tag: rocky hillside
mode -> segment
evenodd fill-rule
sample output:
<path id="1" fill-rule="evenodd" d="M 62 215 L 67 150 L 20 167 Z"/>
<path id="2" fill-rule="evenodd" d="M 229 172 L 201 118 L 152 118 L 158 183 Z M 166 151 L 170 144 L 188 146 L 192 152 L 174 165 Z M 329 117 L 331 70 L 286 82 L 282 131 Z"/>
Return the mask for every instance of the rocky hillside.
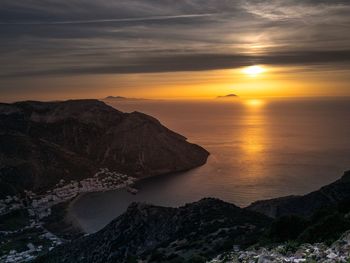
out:
<path id="1" fill-rule="evenodd" d="M 185 262 L 201 258 L 214 256 L 223 251 L 230 249 L 235 243 L 245 247 L 255 243 L 265 228 L 270 224 L 271 220 L 263 215 L 242 209 L 235 206 L 216 199 L 204 199 L 200 201 L 178 208 L 168 208 L 142 204 L 132 204 L 126 212 L 97 233 L 81 238 L 54 250 L 46 256 L 40 258 L 35 262 L 67 262 L 102 263 L 134 262 L 138 259 L 148 259 L 148 262 Z"/>
<path id="2" fill-rule="evenodd" d="M 294 247 L 289 244 L 279 245 L 269 249 L 262 247 L 254 249 L 232 251 L 218 256 L 208 263 L 221 263 L 257 262 L 264 262 L 268 263 L 272 262 L 279 263 L 295 263 L 304 262 L 317 263 L 315 262 L 324 263 L 349 262 L 350 256 L 350 230 L 349 232 L 344 233 L 341 238 L 329 246 L 323 243 L 312 244 L 304 244 Z"/>
<path id="3" fill-rule="evenodd" d="M 143 204 L 134 204 L 129 207 L 126 213 L 116 219 L 99 232 L 73 241 L 55 249 L 48 254 L 38 259 L 37 263 L 104 262 L 146 262 L 202 262 L 217 257 L 213 262 L 337 262 L 333 260 L 349 259 L 349 253 L 345 253 L 349 246 L 347 235 L 337 243 L 334 243 L 342 234 L 350 229 L 350 173 L 346 172 L 341 179 L 317 191 L 304 196 L 278 199 L 283 201 L 275 210 L 268 210 L 260 209 L 263 213 L 252 211 L 253 205 L 243 209 L 216 199 L 209 198 L 178 208 L 166 208 Z M 260 204 L 272 202 L 267 208 L 273 207 L 279 201 L 260 201 L 255 204 Z M 284 212 L 277 214 L 273 214 L 277 219 L 265 216 L 270 211 Z M 332 243 L 337 244 L 330 247 Z"/>
<path id="4" fill-rule="evenodd" d="M 62 179 L 68 181 L 73 179 L 77 180 L 91 176 L 100 168 L 104 167 L 139 178 L 187 170 L 205 164 L 209 153 L 200 146 L 188 143 L 184 137 L 166 128 L 157 120 L 140 112 L 123 113 L 97 100 L 71 100 L 62 102 L 39 102 L 31 101 L 8 104 L 0 104 L 0 198 L 9 195 L 13 195 L 25 189 L 39 191 L 48 189 Z"/>
<path id="5" fill-rule="evenodd" d="M 323 187 L 316 191 L 303 196 L 292 196 L 279 198 L 268 200 L 258 201 L 249 206 L 248 209 L 254 211 L 262 213 L 270 217 L 276 218 L 278 217 L 292 215 L 304 216 L 308 217 L 321 208 L 336 206 L 339 202 L 346 200 L 350 200 L 350 171 L 346 171 L 340 179 L 333 183 Z"/>

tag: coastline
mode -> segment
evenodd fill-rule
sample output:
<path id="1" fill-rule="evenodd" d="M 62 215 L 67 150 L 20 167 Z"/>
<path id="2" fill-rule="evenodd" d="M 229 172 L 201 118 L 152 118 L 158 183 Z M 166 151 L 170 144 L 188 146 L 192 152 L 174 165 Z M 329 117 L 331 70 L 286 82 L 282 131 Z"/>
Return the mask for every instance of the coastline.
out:
<path id="1" fill-rule="evenodd" d="M 87 234 L 86 230 L 84 228 L 79 221 L 77 217 L 72 211 L 74 205 L 77 201 L 88 193 L 81 193 L 70 201 L 67 206 L 66 209 L 65 213 L 64 222 L 76 229 L 77 229 L 84 234 Z"/>
<path id="2" fill-rule="evenodd" d="M 67 220 L 72 222 L 77 227 L 81 228 L 86 233 L 93 233 L 98 231 L 120 215 L 124 213 L 130 204 L 136 202 L 143 202 L 165 207 L 180 207 L 188 203 L 195 202 L 205 197 L 199 197 L 198 199 L 188 200 L 179 199 L 181 201 L 173 201 L 178 199 L 174 197 L 173 199 L 166 202 L 159 201 L 155 201 L 154 196 L 149 194 L 149 190 L 147 186 L 147 182 L 149 182 L 153 185 L 158 183 L 153 181 L 160 177 L 156 177 L 140 179 L 135 183 L 136 188 L 140 189 L 140 193 L 135 196 L 128 192 L 123 188 L 107 191 L 97 191 L 93 192 L 99 195 L 93 197 L 82 200 L 88 193 L 81 194 L 72 200 L 67 211 Z M 298 209 L 293 205 L 293 202 L 300 202 L 300 200 L 304 200 L 308 202 L 312 202 L 315 198 L 315 194 L 318 193 L 321 188 L 323 189 L 328 188 L 329 185 L 336 185 L 340 182 L 344 182 L 344 175 L 349 173 L 345 172 L 342 177 L 337 177 L 331 184 L 327 184 L 320 188 L 316 188 L 302 195 L 286 196 L 281 196 L 270 199 L 258 199 L 246 206 L 242 206 L 238 205 L 240 208 L 257 211 L 271 217 L 276 217 L 275 212 L 279 211 L 279 207 L 283 208 L 285 213 L 291 211 L 303 213 L 303 208 Z M 97 209 L 99 209 L 102 214 L 98 213 L 100 218 L 95 218 L 93 212 L 88 212 L 90 204 Z M 78 206 L 78 208 L 74 206 L 81 200 L 83 201 Z M 110 192 L 106 195 L 103 195 L 104 192 Z M 235 202 L 231 202 L 227 201 L 227 202 L 235 204 Z M 92 227 L 93 224 L 98 227 Z M 332 195 L 332 191 L 328 194 Z M 110 212 L 102 212 L 108 210 Z M 74 213 L 79 210 L 81 212 Z M 85 214 L 85 207 L 87 211 Z M 292 198 L 291 202 L 288 201 Z M 146 185 L 141 184 L 146 183 Z"/>
<path id="3" fill-rule="evenodd" d="M 127 186 L 116 189 L 105 190 L 97 191 L 83 192 L 78 194 L 77 196 L 70 200 L 66 210 L 66 222 L 79 229 L 85 234 L 90 234 L 94 232 L 95 231 L 88 231 L 80 222 L 80 221 L 77 216 L 73 211 L 74 209 L 74 205 L 80 201 L 83 198 L 89 195 L 98 193 L 119 192 L 125 190 L 126 190 Z M 172 172 L 139 178 L 135 178 L 134 182 L 131 187 L 135 187 L 138 191 L 140 189 L 139 186 L 144 183 L 151 182 L 154 180 L 157 180 L 161 178 L 166 178 L 175 176 L 180 175 L 184 173 L 198 169 L 206 165 L 208 163 L 206 162 L 205 164 L 191 169 L 187 169 L 182 171 Z M 133 192 L 128 194 L 133 195 Z M 115 218 L 111 219 L 112 220 Z"/>
<path id="4" fill-rule="evenodd" d="M 128 242 L 126 246 L 135 247 L 140 246 L 135 237 L 141 236 L 145 233 L 156 233 L 156 238 L 164 232 L 169 234 L 164 238 L 168 245 L 164 246 L 162 241 L 154 249 L 159 249 L 167 260 L 176 250 L 176 254 L 181 260 L 189 253 L 195 255 L 200 253 L 198 249 L 208 251 L 206 241 L 208 236 L 196 234 L 194 239 L 179 244 L 176 240 L 186 240 L 181 235 L 187 231 L 180 230 L 173 235 L 170 229 L 181 228 L 184 224 L 173 211 L 181 211 L 185 223 L 189 223 L 194 229 L 203 229 L 197 227 L 206 219 L 213 234 L 209 234 L 210 238 L 216 240 L 215 244 L 224 240 L 219 246 L 215 246 L 213 254 L 208 253 L 203 256 L 207 261 L 202 262 L 223 263 L 230 258 L 234 263 L 238 259 L 254 260 L 268 258 L 272 262 L 320 262 L 334 262 L 322 260 L 349 258 L 349 234 L 348 230 L 350 226 L 350 203 L 340 203 L 350 197 L 350 171 L 345 171 L 341 178 L 328 185 L 324 186 L 318 190 L 299 197 L 299 201 L 307 206 L 291 203 L 295 207 L 311 211 L 313 216 L 305 217 L 303 211 L 291 210 L 289 216 L 276 218 L 267 216 L 266 212 L 245 208 L 240 208 L 231 203 L 226 202 L 213 198 L 206 198 L 175 209 L 149 204 L 135 204 L 131 206 L 126 214 L 99 231 L 69 244 L 65 245 L 63 249 L 50 253 L 44 258 L 68 256 L 75 260 L 77 248 L 85 256 L 93 258 L 95 253 L 83 248 L 88 244 L 100 251 L 101 258 L 113 249 L 113 253 L 123 252 L 120 247 L 112 247 L 107 238 L 116 238 L 120 235 Z M 256 223 L 255 218 L 267 219 L 265 223 L 261 225 L 261 231 L 253 235 L 251 239 L 247 239 L 248 243 L 240 243 L 242 239 L 234 239 L 240 233 L 245 237 L 252 229 L 256 229 Z M 244 224 L 240 226 L 233 226 L 229 220 L 237 220 L 245 213 L 250 217 L 243 219 Z M 83 195 L 69 203 L 72 207 Z M 316 209 L 328 207 L 328 210 L 321 213 Z M 234 227 L 234 232 L 228 232 L 229 227 Z M 191 221 L 186 221 L 187 215 L 191 215 Z M 148 242 L 154 242 L 151 234 Z M 271 200 L 260 200 L 259 202 L 271 202 Z M 140 231 L 140 221 L 142 226 L 144 231 Z M 126 226 L 130 231 L 123 232 Z M 223 214 L 227 216 L 227 220 L 222 218 Z M 198 246 L 191 250 L 194 243 Z M 223 227 L 223 223 L 228 224 L 228 227 Z M 136 250 L 135 255 L 141 257 Z M 322 231 L 326 229 L 331 229 L 331 231 Z M 310 202 L 316 206 L 311 207 Z M 248 220 L 253 221 L 247 225 Z M 236 233 L 237 228 L 241 231 Z"/>
<path id="5" fill-rule="evenodd" d="M 115 189 L 96 191 L 86 192 L 80 193 L 75 197 L 69 201 L 67 206 L 65 210 L 65 215 L 64 222 L 71 226 L 75 229 L 77 229 L 84 234 L 89 234 L 94 233 L 89 231 L 80 223 L 80 221 L 77 216 L 73 211 L 74 211 L 74 206 L 78 201 L 79 203 L 80 199 L 91 194 L 102 193 L 112 192 L 126 190 L 128 186 L 124 186 L 117 189 Z M 150 176 L 149 178 L 135 179 L 133 186 L 142 181 L 143 180 L 151 178 Z M 132 195 L 132 192 L 128 194 Z"/>

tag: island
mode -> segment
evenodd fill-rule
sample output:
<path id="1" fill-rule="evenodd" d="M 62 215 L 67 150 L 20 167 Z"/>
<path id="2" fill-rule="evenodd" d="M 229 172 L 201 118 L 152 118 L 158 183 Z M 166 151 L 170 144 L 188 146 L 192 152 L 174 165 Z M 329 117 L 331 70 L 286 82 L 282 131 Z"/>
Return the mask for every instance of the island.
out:
<path id="1" fill-rule="evenodd" d="M 129 100 L 133 101 L 137 100 L 135 101 L 142 100 L 147 100 L 149 99 L 139 98 L 131 98 L 120 96 L 108 96 L 106 97 L 102 100 L 107 101 L 125 101 Z"/>
<path id="2" fill-rule="evenodd" d="M 224 96 L 219 96 L 216 98 L 221 99 L 235 99 L 239 98 L 239 96 L 235 94 L 229 94 Z"/>

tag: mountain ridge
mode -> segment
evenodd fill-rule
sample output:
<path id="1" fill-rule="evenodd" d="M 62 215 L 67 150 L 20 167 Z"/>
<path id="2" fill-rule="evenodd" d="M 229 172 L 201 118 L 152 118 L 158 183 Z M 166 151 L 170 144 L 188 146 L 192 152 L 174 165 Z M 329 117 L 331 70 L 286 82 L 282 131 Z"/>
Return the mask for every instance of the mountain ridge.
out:
<path id="1" fill-rule="evenodd" d="M 137 262 L 135 257 L 144 259 L 148 262 L 169 262 L 176 259 L 183 263 L 189 254 L 202 254 L 208 256 L 214 256 L 219 247 L 225 248 L 236 242 L 244 246 L 248 246 L 254 243 L 265 227 L 269 225 L 270 219 L 263 215 L 240 208 L 236 206 L 214 198 L 206 198 L 197 202 L 188 204 L 179 208 L 160 207 L 143 203 L 132 203 L 125 213 L 114 220 L 101 230 L 95 233 L 58 248 L 46 256 L 40 258 L 35 262 L 43 262 L 47 263 L 54 262 L 92 262 L 97 263 L 128 262 Z M 210 249 L 213 245 L 216 249 Z"/>
<path id="2" fill-rule="evenodd" d="M 334 182 L 308 194 L 300 196 L 289 196 L 271 199 L 269 200 L 260 200 L 253 203 L 247 207 L 247 209 L 265 214 L 270 217 L 275 218 L 286 216 L 295 215 L 309 217 L 316 211 L 322 208 L 337 205 L 341 201 L 346 200 L 350 200 L 350 171 L 346 171 L 341 178 Z"/>

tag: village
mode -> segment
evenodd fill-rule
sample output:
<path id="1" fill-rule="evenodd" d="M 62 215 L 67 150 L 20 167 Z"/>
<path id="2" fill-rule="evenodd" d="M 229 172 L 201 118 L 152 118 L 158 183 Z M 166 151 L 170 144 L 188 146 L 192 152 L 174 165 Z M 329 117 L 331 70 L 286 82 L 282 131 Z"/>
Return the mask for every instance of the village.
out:
<path id="1" fill-rule="evenodd" d="M 0 216 L 4 216 L 19 211 L 25 211 L 28 215 L 28 222 L 22 227 L 16 230 L 0 231 L 0 248 L 5 247 L 7 242 L 12 242 L 22 236 L 27 237 L 28 241 L 21 249 L 17 251 L 13 249 L 9 251 L 4 251 L 4 249 L 0 249 L 0 262 L 8 263 L 15 262 L 27 262 L 44 252 L 51 250 L 65 241 L 47 230 L 43 225 L 43 219 L 51 215 L 51 208 L 56 205 L 71 200 L 79 195 L 83 193 L 115 190 L 117 189 L 126 188 L 130 193 L 134 194 L 138 191 L 132 187 L 136 179 L 130 176 L 109 170 L 108 168 L 101 168 L 93 177 L 78 181 L 73 181 L 67 182 L 63 179 L 52 189 L 43 194 L 37 194 L 31 191 L 25 191 L 24 197 L 12 196 L 8 196 L 4 199 L 0 200 Z M 36 242 L 29 242 L 34 238 Z"/>

